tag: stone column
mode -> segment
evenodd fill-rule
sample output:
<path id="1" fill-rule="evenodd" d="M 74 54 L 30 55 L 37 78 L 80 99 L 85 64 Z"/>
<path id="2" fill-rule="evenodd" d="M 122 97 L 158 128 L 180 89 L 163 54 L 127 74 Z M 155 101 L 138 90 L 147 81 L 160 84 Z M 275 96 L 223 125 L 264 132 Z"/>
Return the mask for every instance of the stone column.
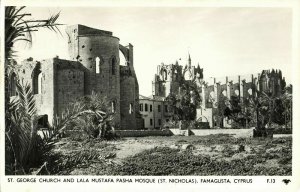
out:
<path id="1" fill-rule="evenodd" d="M 201 85 L 202 97 L 202 109 L 205 109 L 206 107 L 206 88 L 205 84 L 203 84 Z"/>

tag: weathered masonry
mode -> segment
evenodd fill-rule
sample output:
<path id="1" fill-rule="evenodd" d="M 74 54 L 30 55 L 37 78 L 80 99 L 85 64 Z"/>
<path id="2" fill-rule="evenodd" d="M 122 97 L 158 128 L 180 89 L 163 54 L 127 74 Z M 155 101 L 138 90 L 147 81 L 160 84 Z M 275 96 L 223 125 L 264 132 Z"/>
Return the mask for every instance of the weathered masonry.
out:
<path id="1" fill-rule="evenodd" d="M 139 129 L 142 125 L 142 120 L 139 113 L 139 87 L 133 64 L 133 46 L 130 44 L 126 46 L 119 44 L 119 38 L 115 37 L 112 32 L 96 29 L 81 25 L 67 26 L 66 31 L 68 35 L 68 48 L 70 60 L 55 58 L 39 61 L 35 61 L 31 58 L 23 61 L 16 71 L 10 74 L 11 80 L 17 76 L 22 80 L 26 81 L 31 84 L 35 95 L 38 115 L 47 115 L 50 125 L 55 114 L 59 114 L 63 111 L 68 103 L 82 96 L 91 94 L 93 92 L 107 98 L 111 103 L 111 109 L 115 114 L 116 129 Z M 126 61 L 126 65 L 120 65 L 120 54 L 123 54 Z M 12 97 L 16 94 L 13 80 L 10 90 Z"/>
<path id="2" fill-rule="evenodd" d="M 234 96 L 238 98 L 241 102 L 248 97 L 256 97 L 255 89 L 264 92 L 268 92 L 275 96 L 280 96 L 286 84 L 285 80 L 280 70 L 263 70 L 262 73 L 243 75 L 229 76 L 214 78 L 204 78 L 203 68 L 201 68 L 199 64 L 197 66 L 193 65 L 190 55 L 188 55 L 188 59 L 180 64 L 177 60 L 174 64 L 162 64 L 157 66 L 157 71 L 152 82 L 152 95 L 161 97 L 162 98 L 166 98 L 170 93 L 177 94 L 180 92 L 180 83 L 182 80 L 187 81 L 194 80 L 197 85 L 201 98 L 201 103 L 197 108 L 197 121 L 202 122 L 208 122 L 210 127 L 224 127 L 231 128 L 232 121 L 227 118 L 221 119 L 217 118 L 218 110 L 217 104 L 223 96 L 229 100 Z"/>

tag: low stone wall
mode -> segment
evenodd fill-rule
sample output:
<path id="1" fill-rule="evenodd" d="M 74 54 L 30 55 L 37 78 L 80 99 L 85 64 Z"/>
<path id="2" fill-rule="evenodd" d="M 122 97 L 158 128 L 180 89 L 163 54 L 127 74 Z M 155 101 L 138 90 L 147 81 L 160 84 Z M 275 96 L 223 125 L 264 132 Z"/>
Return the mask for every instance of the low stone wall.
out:
<path id="1" fill-rule="evenodd" d="M 292 137 L 292 134 L 273 134 L 273 138 L 277 138 L 286 137 Z"/>
<path id="2" fill-rule="evenodd" d="M 253 137 L 253 129 L 255 128 L 250 128 L 248 129 L 190 129 L 190 131 L 186 130 L 172 129 L 169 130 L 175 135 L 190 135 L 203 136 L 210 135 L 223 134 L 227 134 L 231 135 L 235 137 Z"/>
<path id="3" fill-rule="evenodd" d="M 173 135 L 177 135 L 188 136 L 189 135 L 189 131 L 187 130 L 181 130 L 178 128 L 174 128 L 176 129 L 169 129 L 172 134 Z"/>
<path id="4" fill-rule="evenodd" d="M 169 130 L 115 130 L 116 134 L 121 137 L 138 137 L 155 136 L 169 136 L 173 135 L 171 131 Z"/>

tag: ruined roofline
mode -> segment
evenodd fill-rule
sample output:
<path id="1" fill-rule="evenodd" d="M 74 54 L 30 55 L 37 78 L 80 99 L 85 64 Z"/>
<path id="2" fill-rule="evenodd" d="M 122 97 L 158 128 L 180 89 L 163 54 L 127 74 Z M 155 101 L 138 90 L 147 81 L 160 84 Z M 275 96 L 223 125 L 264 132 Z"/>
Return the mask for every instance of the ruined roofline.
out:
<path id="1" fill-rule="evenodd" d="M 39 60 L 35 60 L 35 59 L 31 57 L 23 60 L 22 59 L 21 63 L 24 62 L 39 62 L 46 61 L 55 60 L 59 60 L 69 62 L 76 62 L 80 63 L 79 61 L 75 61 L 67 59 L 63 59 L 56 56 L 54 57 L 52 57 Z"/>
<path id="2" fill-rule="evenodd" d="M 81 34 L 83 35 L 78 35 L 78 37 L 84 37 L 97 36 L 105 36 L 115 38 L 119 40 L 120 40 L 118 37 L 110 35 L 102 34 Z"/>
<path id="3" fill-rule="evenodd" d="M 109 35 L 113 35 L 114 34 L 110 31 L 103 30 L 90 27 L 89 27 L 85 25 L 79 24 L 74 24 L 76 25 L 71 25 L 67 27 L 73 28 L 77 26 L 78 30 L 78 35 L 89 34 L 102 34 L 104 33 Z"/>
<path id="4" fill-rule="evenodd" d="M 159 96 L 151 95 L 147 97 L 142 95 L 139 95 L 139 100 L 143 100 L 156 101 L 165 101 L 165 97 Z"/>
<path id="5" fill-rule="evenodd" d="M 51 57 L 53 58 L 49 58 L 40 60 L 34 60 L 33 58 L 29 59 L 31 60 L 25 59 L 19 63 L 21 64 L 18 64 L 17 62 L 17 67 L 20 68 L 25 67 L 23 66 L 31 65 L 33 66 L 37 64 L 42 65 L 47 65 L 52 64 L 56 65 L 60 68 L 62 69 L 65 68 L 70 67 L 72 66 L 75 70 L 75 68 L 79 68 L 83 66 L 82 65 L 79 61 L 75 61 L 66 59 L 61 59 L 57 57 Z"/>
<path id="6" fill-rule="evenodd" d="M 116 38 L 120 40 L 118 37 L 113 36 L 113 32 L 99 29 L 93 28 L 80 24 L 74 24 L 76 25 L 71 25 L 67 26 L 66 31 L 68 31 L 70 29 L 78 29 L 78 31 L 77 33 L 79 37 L 90 36 L 106 36 Z"/>
<path id="7" fill-rule="evenodd" d="M 141 95 L 139 95 L 139 100 L 152 100 L 150 101 L 154 100 L 152 98 Z"/>

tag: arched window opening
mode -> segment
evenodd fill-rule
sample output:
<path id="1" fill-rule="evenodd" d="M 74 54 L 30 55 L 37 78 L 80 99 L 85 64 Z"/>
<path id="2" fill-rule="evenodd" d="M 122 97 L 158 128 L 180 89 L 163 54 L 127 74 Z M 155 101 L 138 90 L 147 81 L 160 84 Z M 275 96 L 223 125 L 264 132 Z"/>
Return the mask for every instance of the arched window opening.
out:
<path id="1" fill-rule="evenodd" d="M 100 58 L 98 57 L 97 56 L 95 60 L 96 64 L 96 72 L 98 75 L 101 71 L 100 70 Z"/>
<path id="2" fill-rule="evenodd" d="M 119 65 L 122 66 L 128 66 L 128 62 L 123 53 L 119 50 L 119 58 L 120 60 Z"/>
<path id="3" fill-rule="evenodd" d="M 116 111 L 116 103 L 117 102 L 113 101 L 111 103 L 111 109 L 112 113 L 115 113 Z"/>
<path id="4" fill-rule="evenodd" d="M 178 80 L 178 72 L 176 68 L 174 72 L 175 80 Z"/>
<path id="5" fill-rule="evenodd" d="M 225 90 L 222 91 L 223 96 L 227 97 L 225 96 L 227 96 L 227 91 Z"/>
<path id="6" fill-rule="evenodd" d="M 234 92 L 235 92 L 236 96 L 239 96 L 240 92 L 240 91 L 236 89 Z"/>
<path id="7" fill-rule="evenodd" d="M 148 111 L 148 104 L 145 104 L 145 111 Z"/>
<path id="8" fill-rule="evenodd" d="M 40 70 L 35 69 L 34 71 L 33 78 L 33 93 L 36 94 L 41 94 L 42 90 L 42 74 Z"/>
<path id="9" fill-rule="evenodd" d="M 10 83 L 10 94 L 11 92 L 10 96 L 16 96 L 17 95 L 16 88 L 16 82 L 17 84 L 16 80 L 17 82 L 16 75 L 17 74 L 13 73 L 11 74 Z"/>
<path id="10" fill-rule="evenodd" d="M 164 80 L 167 80 L 167 72 L 168 71 L 164 70 Z"/>
<path id="11" fill-rule="evenodd" d="M 41 94 L 42 92 L 42 73 L 39 73 L 38 76 L 38 94 Z"/>
<path id="12" fill-rule="evenodd" d="M 115 75 L 116 69 L 116 59 L 114 56 L 112 59 L 112 75 Z"/>
<path id="13" fill-rule="evenodd" d="M 248 89 L 248 94 L 252 96 L 253 92 L 251 88 Z"/>
<path id="14" fill-rule="evenodd" d="M 132 114 L 133 112 L 133 106 L 131 102 L 129 105 L 129 114 Z"/>

